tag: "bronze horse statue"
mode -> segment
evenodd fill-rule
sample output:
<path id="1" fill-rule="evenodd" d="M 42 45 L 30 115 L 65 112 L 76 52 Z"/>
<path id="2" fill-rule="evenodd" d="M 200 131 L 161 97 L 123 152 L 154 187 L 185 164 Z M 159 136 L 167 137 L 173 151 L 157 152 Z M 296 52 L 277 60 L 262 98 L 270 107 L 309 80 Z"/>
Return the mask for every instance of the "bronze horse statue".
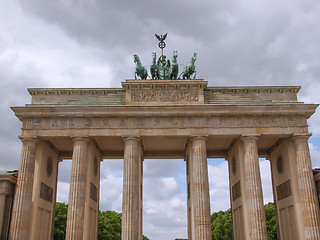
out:
<path id="1" fill-rule="evenodd" d="M 136 63 L 135 78 L 136 80 L 138 75 L 141 79 L 147 79 L 148 74 L 146 68 L 142 65 L 139 57 L 137 57 L 139 56 L 135 54 L 133 55 L 134 57 L 134 62 Z"/>
<path id="2" fill-rule="evenodd" d="M 182 79 L 190 79 L 191 75 L 194 74 L 194 80 L 196 77 L 196 68 L 194 63 L 195 63 L 197 57 L 197 53 L 194 53 L 190 60 L 188 65 L 184 68 L 182 75 Z"/>
<path id="3" fill-rule="evenodd" d="M 178 76 L 179 66 L 177 62 L 177 59 L 178 55 L 177 51 L 173 51 L 173 56 L 172 61 L 171 63 L 169 73 L 170 71 L 170 79 L 177 79 Z"/>

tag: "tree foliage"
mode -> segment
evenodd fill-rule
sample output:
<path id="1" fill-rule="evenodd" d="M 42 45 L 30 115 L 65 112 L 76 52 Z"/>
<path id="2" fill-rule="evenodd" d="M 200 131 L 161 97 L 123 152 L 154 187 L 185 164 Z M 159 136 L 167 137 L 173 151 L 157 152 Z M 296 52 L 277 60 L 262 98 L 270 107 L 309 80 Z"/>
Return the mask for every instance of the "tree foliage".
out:
<path id="1" fill-rule="evenodd" d="M 121 214 L 114 211 L 99 211 L 98 226 L 98 240 L 121 240 Z M 212 240 L 227 240 L 232 239 L 232 223 L 231 210 L 215 212 L 211 216 Z M 66 230 L 67 214 L 68 204 L 56 202 L 56 207 L 55 217 L 54 232 L 54 240 L 65 240 Z M 275 208 L 273 203 L 269 203 L 264 206 L 267 226 L 268 240 L 277 240 L 277 233 L 275 212 Z M 150 239 L 143 235 L 143 240 L 148 240 Z M 174 240 L 185 240 L 187 239 L 177 238 Z"/>
<path id="2" fill-rule="evenodd" d="M 121 214 L 114 211 L 99 211 L 98 222 L 98 240 L 121 240 L 121 223 L 122 221 Z M 65 240 L 68 205 L 64 203 L 57 202 L 56 205 L 55 219 L 54 230 L 54 235 L 53 240 Z M 143 240 L 148 240 L 150 239 L 143 235 Z"/>
<path id="3" fill-rule="evenodd" d="M 65 239 L 66 231 L 67 213 L 68 205 L 64 203 L 57 202 L 56 205 L 55 215 L 54 230 L 54 240 L 63 240 Z"/>
<path id="4" fill-rule="evenodd" d="M 276 220 L 274 203 L 271 203 L 271 202 L 265 205 L 264 206 L 266 219 L 267 231 L 268 236 L 268 240 L 277 240 L 277 235 Z"/>
<path id="5" fill-rule="evenodd" d="M 231 210 L 229 209 L 230 210 L 216 212 L 211 215 L 211 219 L 212 237 L 213 240 L 223 240 L 232 239 L 232 221 Z M 277 234 L 276 221 L 274 204 L 273 203 L 269 203 L 264 206 L 266 219 L 267 231 L 268 236 L 268 240 L 276 240 L 277 238 Z"/>
<path id="6" fill-rule="evenodd" d="M 216 212 L 211 215 L 211 220 L 212 238 L 214 240 L 227 240 L 232 239 L 232 225 L 231 210 L 226 210 L 228 211 L 222 211 Z"/>
<path id="7" fill-rule="evenodd" d="M 98 240 L 103 240 L 107 239 L 114 240 L 121 240 L 121 214 L 114 211 L 99 211 L 98 226 Z"/>

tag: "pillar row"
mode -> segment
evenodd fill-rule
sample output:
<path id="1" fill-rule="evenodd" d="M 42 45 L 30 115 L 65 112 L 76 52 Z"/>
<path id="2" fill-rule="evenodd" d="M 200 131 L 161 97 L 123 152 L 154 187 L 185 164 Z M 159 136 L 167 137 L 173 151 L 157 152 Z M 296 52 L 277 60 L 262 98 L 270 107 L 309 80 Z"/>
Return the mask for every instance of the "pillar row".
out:
<path id="1" fill-rule="evenodd" d="M 88 147 L 89 139 L 85 138 L 77 138 L 73 139 L 74 144 L 72 159 L 72 166 L 70 184 L 68 211 L 66 233 L 66 240 L 83 240 L 84 224 L 85 203 L 86 189 L 87 167 Z"/>
<path id="2" fill-rule="evenodd" d="M 34 138 L 26 137 L 21 137 L 22 145 L 21 157 L 17 182 L 13 208 L 12 213 L 12 218 L 10 228 L 10 234 L 9 239 L 16 240 L 21 240 L 29 238 L 30 230 L 30 219 L 32 208 L 32 199 L 33 183 L 35 162 L 36 152 L 36 146 L 38 141 Z"/>
<path id="3" fill-rule="evenodd" d="M 320 222 L 319 206 L 312 169 L 308 141 L 310 134 L 295 134 L 293 137 L 293 143 L 294 141 L 296 159 L 297 175 L 300 202 L 302 206 L 302 214 L 304 229 L 305 239 L 320 239 Z"/>
<path id="4" fill-rule="evenodd" d="M 140 207 L 139 190 L 140 186 L 139 161 L 141 161 L 141 142 L 139 138 L 132 137 L 124 138 L 125 145 L 124 148 L 123 185 L 123 191 L 122 214 L 122 240 L 139 240 L 139 233 L 141 232 L 141 228 L 140 224 L 142 215 L 139 213 Z"/>
<path id="5" fill-rule="evenodd" d="M 211 226 L 210 205 L 208 174 L 207 160 L 206 137 L 192 137 L 190 140 L 189 163 L 190 184 L 191 208 L 192 213 L 191 214 L 193 219 L 192 224 L 192 228 L 191 232 L 193 240 L 211 240 L 212 238 Z"/>
<path id="6" fill-rule="evenodd" d="M 267 239 L 266 221 L 265 218 L 263 197 L 261 180 L 259 163 L 258 154 L 257 142 L 258 136 L 254 135 L 248 135 L 240 137 L 243 143 L 244 163 L 244 167 L 245 193 L 246 199 L 247 217 L 249 225 L 249 234 L 250 239 Z"/>

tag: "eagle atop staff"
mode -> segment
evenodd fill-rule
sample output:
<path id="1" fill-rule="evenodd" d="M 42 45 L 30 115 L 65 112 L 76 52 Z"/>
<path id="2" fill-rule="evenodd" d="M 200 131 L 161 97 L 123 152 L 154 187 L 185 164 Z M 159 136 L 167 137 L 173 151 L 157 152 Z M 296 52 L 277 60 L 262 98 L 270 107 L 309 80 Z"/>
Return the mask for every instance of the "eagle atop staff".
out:
<path id="1" fill-rule="evenodd" d="M 163 35 L 158 36 L 160 35 L 155 34 L 156 38 L 161 42 L 162 42 L 166 39 L 167 35 L 167 33 Z"/>

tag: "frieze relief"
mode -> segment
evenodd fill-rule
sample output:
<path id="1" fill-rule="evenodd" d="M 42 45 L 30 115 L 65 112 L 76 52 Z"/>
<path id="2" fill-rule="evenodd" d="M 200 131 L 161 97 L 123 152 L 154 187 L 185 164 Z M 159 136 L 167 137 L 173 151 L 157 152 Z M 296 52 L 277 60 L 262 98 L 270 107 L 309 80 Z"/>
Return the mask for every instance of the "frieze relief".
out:
<path id="1" fill-rule="evenodd" d="M 225 128 L 260 127 L 307 127 L 306 117 L 302 116 L 204 116 L 176 117 L 166 117 L 112 117 L 80 118 L 61 118 L 25 119 L 24 129 L 68 129 L 91 128 L 132 129 L 151 128 L 159 129 L 166 128 L 214 128 L 218 127 L 220 128 L 227 127 Z"/>
<path id="2" fill-rule="evenodd" d="M 132 89 L 131 92 L 131 101 L 134 102 L 179 102 L 183 101 L 190 102 L 195 102 L 199 101 L 199 92 L 198 90 L 188 89 L 164 89 L 160 90 L 142 89 Z"/>

